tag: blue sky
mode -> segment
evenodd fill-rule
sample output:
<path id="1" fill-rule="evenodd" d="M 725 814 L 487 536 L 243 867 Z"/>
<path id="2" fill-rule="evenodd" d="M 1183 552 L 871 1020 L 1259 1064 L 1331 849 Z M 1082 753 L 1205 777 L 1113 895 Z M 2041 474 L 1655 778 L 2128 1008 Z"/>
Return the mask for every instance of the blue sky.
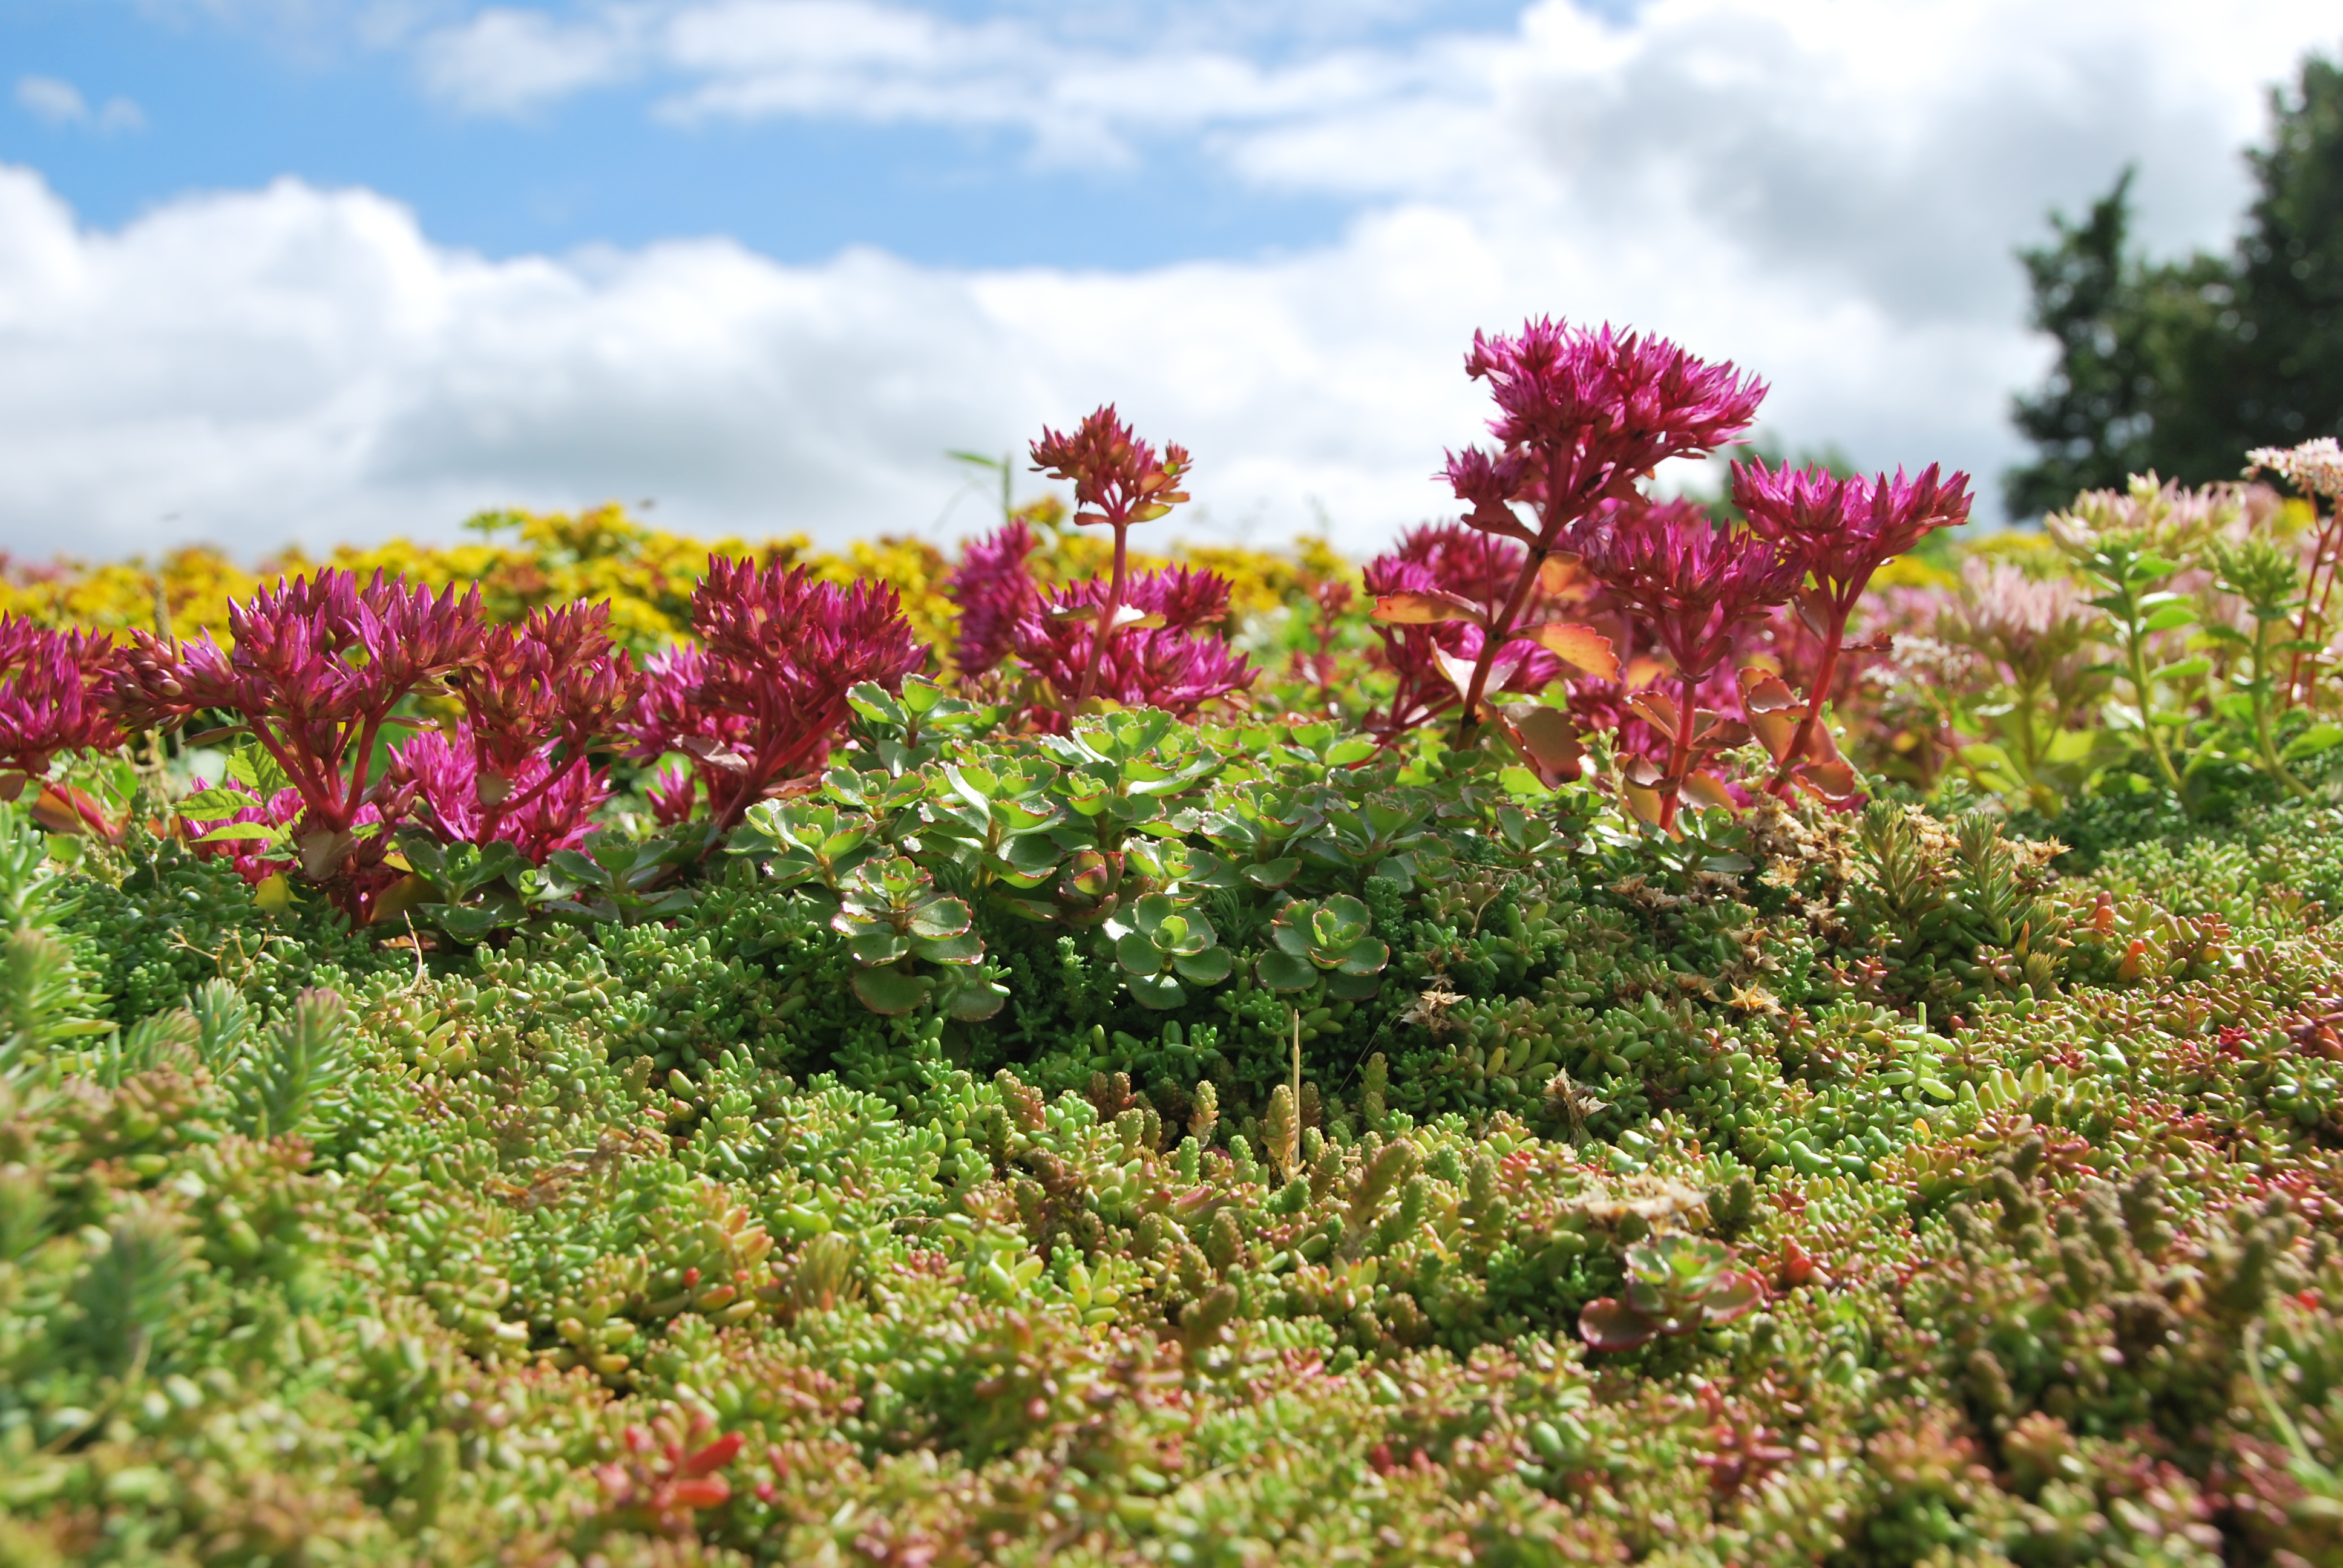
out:
<path id="1" fill-rule="evenodd" d="M 2223 242 L 2247 194 L 2237 150 L 2262 128 L 2264 95 L 2308 48 L 2343 45 L 2330 5 L 2295 0 L 1201 0 L 1161 5 L 955 0 L 0 0 L 0 550 L 103 556 L 206 538 L 254 556 L 285 542 L 450 533 L 475 509 L 656 498 L 661 521 L 700 533 L 948 534 L 978 521 L 948 448 L 1005 449 L 1106 399 L 1199 457 L 1192 532 L 1265 541 L 1322 527 L 1356 553 L 1449 506 L 1430 474 L 1483 417 L 1458 365 L 1472 332 L 1544 313 L 1641 327 L 1767 377 L 1766 424 L 1792 445 L 1836 444 L 1870 467 L 1958 465 L 1984 481 L 2017 457 L 2006 402 L 2044 364 L 2011 252 L 2137 164 L 2143 233 L 2160 250 Z"/>
<path id="2" fill-rule="evenodd" d="M 1028 127 L 973 115 L 862 119 L 850 114 L 676 116 L 669 106 L 689 90 L 692 74 L 652 58 L 566 94 L 494 104 L 434 79 L 448 41 L 484 18 L 533 16 L 554 27 L 589 26 L 619 7 L 555 4 L 493 6 L 136 4 L 135 0 L 6 0 L 0 34 L 15 77 L 70 85 L 92 117 L 55 118 L 20 100 L 0 126 L 0 159 L 38 167 L 87 223 L 113 226 L 186 191 L 255 186 L 288 173 L 326 186 L 363 186 L 409 204 L 435 240 L 502 257 L 601 243 L 628 247 L 681 235 L 727 235 L 781 261 L 814 261 L 851 245 L 874 245 L 919 263 L 954 266 L 1055 265 L 1125 267 L 1325 244 L 1355 205 L 1324 193 L 1266 190 L 1239 180 L 1191 138 L 1129 126 L 1112 157 L 1044 147 Z M 1217 43 L 1272 68 L 1337 48 L 1403 49 L 1426 37 L 1509 33 L 1520 8 L 1503 0 L 1453 0 L 1446 4 L 1244 9 L 1247 15 L 1203 8 L 943 5 L 924 8 L 961 26 L 1017 25 L 1056 46 L 1106 48 Z M 115 126 L 97 123 L 109 102 L 123 106 Z"/>

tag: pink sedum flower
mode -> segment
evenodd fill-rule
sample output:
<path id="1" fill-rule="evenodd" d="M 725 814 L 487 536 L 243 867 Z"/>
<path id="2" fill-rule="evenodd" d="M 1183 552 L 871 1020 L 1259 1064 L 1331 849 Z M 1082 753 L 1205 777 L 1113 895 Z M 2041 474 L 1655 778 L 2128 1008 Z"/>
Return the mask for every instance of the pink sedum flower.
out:
<path id="1" fill-rule="evenodd" d="M 1603 584 L 1612 601 L 1647 626 L 1685 678 L 1704 680 L 1730 655 L 1740 630 L 1789 599 L 1807 570 L 1805 556 L 1796 547 L 1738 536 L 1714 526 L 1704 508 L 1690 501 L 1674 500 L 1614 508 L 1580 539 L 1579 551 L 1584 569 Z"/>
<path id="2" fill-rule="evenodd" d="M 469 724 L 459 720 L 451 734 L 423 731 L 394 749 L 394 777 L 414 785 L 415 799 L 427 824 L 443 841 L 479 844 L 508 841 L 534 864 L 542 866 L 555 849 L 579 848 L 589 829 L 593 814 L 609 795 L 603 771 L 582 762 L 557 770 L 541 753 L 504 765 L 502 773 L 483 773 L 478 763 L 479 749 Z"/>
<path id="3" fill-rule="evenodd" d="M 1568 527 L 1605 499 L 1624 500 L 1663 461 L 1707 451 L 1745 432 L 1766 389 L 1761 381 L 1741 376 L 1731 363 L 1709 365 L 1664 338 L 1616 332 L 1607 324 L 1594 332 L 1539 317 L 1514 335 L 1476 335 L 1465 364 L 1468 376 L 1488 381 L 1499 412 L 1488 424 L 1499 449 L 1451 455 L 1447 474 L 1459 498 L 1472 506 L 1471 524 L 1552 548 Z M 1529 528 L 1513 508 L 1519 503 L 1535 508 L 1538 526 Z"/>
<path id="4" fill-rule="evenodd" d="M 1041 596 L 1025 561 L 1038 544 L 1027 524 L 1014 519 L 997 531 L 965 547 L 959 565 L 945 580 L 944 589 L 960 611 L 952 661 L 963 676 L 980 676 L 995 668 L 1013 650 L 1018 620 L 1039 606 Z"/>
<path id="5" fill-rule="evenodd" d="M 913 637 L 892 587 L 860 580 L 848 588 L 813 579 L 806 570 L 714 558 L 691 602 L 699 651 L 679 650 L 652 661 L 646 683 L 621 728 L 645 759 L 679 750 L 692 758 L 699 785 L 709 800 L 712 844 L 776 785 L 820 768 L 848 712 L 846 692 L 864 680 L 899 690 L 902 677 L 923 665 L 929 649 Z"/>
<path id="6" fill-rule="evenodd" d="M 1016 623 L 1015 649 L 1021 661 L 1060 693 L 1076 690 L 1095 661 L 1095 694 L 1127 707 L 1153 707 L 1190 719 L 1204 703 L 1248 689 L 1259 673 L 1222 638 L 1198 632 L 1226 616 L 1230 585 L 1215 574 L 1178 568 L 1133 575 L 1124 583 L 1123 612 L 1163 623 L 1121 625 L 1110 635 L 1103 651 L 1096 648 L 1096 611 L 1109 587 L 1094 579 L 1068 585 L 1049 594 Z M 1044 729 L 1063 730 L 1065 714 L 1051 709 L 1033 710 L 1028 717 Z"/>
<path id="7" fill-rule="evenodd" d="M 102 702 L 103 685 L 113 649 L 112 640 L 98 633 L 45 628 L 15 615 L 0 616 L 0 797 L 14 799 L 28 782 L 43 779 L 58 754 L 80 750 L 109 750 L 121 743 L 119 729 Z"/>

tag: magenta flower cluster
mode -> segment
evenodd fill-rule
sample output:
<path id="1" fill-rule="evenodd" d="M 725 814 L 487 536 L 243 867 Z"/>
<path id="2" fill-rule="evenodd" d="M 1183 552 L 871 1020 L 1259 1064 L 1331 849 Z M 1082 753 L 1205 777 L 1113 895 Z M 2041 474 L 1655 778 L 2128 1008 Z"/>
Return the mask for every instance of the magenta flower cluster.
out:
<path id="1" fill-rule="evenodd" d="M 663 779 L 661 813 L 678 820 L 699 797 L 709 805 L 711 843 L 784 782 L 819 769 L 848 713 L 847 692 L 866 680 L 897 690 L 903 676 L 920 668 L 929 653 L 900 616 L 899 597 L 893 588 L 861 580 L 847 588 L 813 578 L 806 569 L 714 558 L 692 598 L 693 625 L 701 648 L 676 650 L 653 660 L 641 695 L 618 727 L 644 760 L 679 751 L 691 759 L 691 777 Z"/>

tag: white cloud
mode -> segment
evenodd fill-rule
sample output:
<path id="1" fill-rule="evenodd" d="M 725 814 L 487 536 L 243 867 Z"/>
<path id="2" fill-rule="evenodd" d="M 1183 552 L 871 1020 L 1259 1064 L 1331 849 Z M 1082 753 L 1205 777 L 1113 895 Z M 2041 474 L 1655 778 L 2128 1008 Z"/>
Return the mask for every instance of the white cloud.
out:
<path id="1" fill-rule="evenodd" d="M 94 110 L 75 85 L 62 79 L 29 75 L 18 79 L 15 95 L 19 106 L 33 116 L 53 126 L 91 128 L 106 133 L 143 128 L 145 116 L 136 103 L 126 97 L 114 96 Z"/>
<path id="2" fill-rule="evenodd" d="M 516 116 L 631 75 L 648 15 L 644 8 L 613 6 L 582 21 L 566 22 L 540 11 L 493 8 L 423 36 L 416 47 L 426 85 L 441 98 L 469 113 Z"/>
<path id="3" fill-rule="evenodd" d="M 112 234 L 89 232 L 28 172 L 0 176 L 0 546 L 89 553 L 206 536 L 254 553 L 283 541 L 446 531 L 474 508 L 659 497 L 662 521 L 700 532 L 806 530 L 830 538 L 930 527 L 959 485 L 945 448 L 1000 449 L 1112 398 L 1150 434 L 1192 447 L 1206 527 L 1272 538 L 1308 527 L 1322 502 L 1353 550 L 1445 507 L 1433 467 L 1479 433 L 1480 398 L 1458 370 L 1470 332 L 1545 312 L 1635 324 L 1757 369 L 1775 385 L 1766 417 L 1794 443 L 1835 440 L 1868 465 L 1953 463 L 1991 478 L 2015 454 L 2006 399 L 2040 368 L 2010 247 L 2038 236 L 2047 206 L 2076 207 L 2137 159 L 2146 231 L 2159 245 L 2219 242 L 2246 194 L 2235 149 L 2260 130 L 2262 88 L 2334 28 L 2326 10 L 2270 1 L 2225 11 L 2087 0 L 2047 10 L 2016 0 L 1659 0 L 1617 25 L 1550 2 L 1509 38 L 1436 38 L 1410 55 L 1358 48 L 1149 84 L 1156 65 L 1208 57 L 1179 39 L 1160 57 L 1085 42 L 1038 74 L 973 25 L 856 4 L 781 7 L 741 3 L 629 14 L 669 42 L 723 12 L 782 30 L 710 35 L 695 91 L 792 81 L 807 115 L 880 113 L 836 95 L 849 83 L 919 111 L 922 82 L 987 108 L 1005 80 L 1071 121 L 1140 132 L 1130 104 L 1159 104 L 1245 182 L 1355 201 L 1360 214 L 1336 242 L 1288 256 L 1103 272 L 938 269 L 859 250 L 816 266 L 784 266 L 721 240 L 495 263 L 435 246 L 394 203 L 297 185 L 176 202 Z M 639 55 L 583 52 L 576 72 L 638 70 Z M 495 21 L 531 48 L 530 23 Z"/>

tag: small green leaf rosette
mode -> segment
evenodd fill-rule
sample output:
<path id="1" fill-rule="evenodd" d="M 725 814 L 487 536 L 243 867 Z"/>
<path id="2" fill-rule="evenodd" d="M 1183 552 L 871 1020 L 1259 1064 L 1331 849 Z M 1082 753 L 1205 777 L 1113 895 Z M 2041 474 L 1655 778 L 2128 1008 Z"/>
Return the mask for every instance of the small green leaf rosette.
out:
<path id="1" fill-rule="evenodd" d="M 1271 948 L 1255 965 L 1255 980 L 1269 990 L 1290 992 L 1308 990 L 1322 982 L 1330 996 L 1358 1000 L 1376 994 L 1389 957 L 1388 945 L 1372 935 L 1372 916 L 1365 903 L 1353 896 L 1339 893 L 1322 901 L 1293 900 L 1276 918 L 1271 929 Z"/>

